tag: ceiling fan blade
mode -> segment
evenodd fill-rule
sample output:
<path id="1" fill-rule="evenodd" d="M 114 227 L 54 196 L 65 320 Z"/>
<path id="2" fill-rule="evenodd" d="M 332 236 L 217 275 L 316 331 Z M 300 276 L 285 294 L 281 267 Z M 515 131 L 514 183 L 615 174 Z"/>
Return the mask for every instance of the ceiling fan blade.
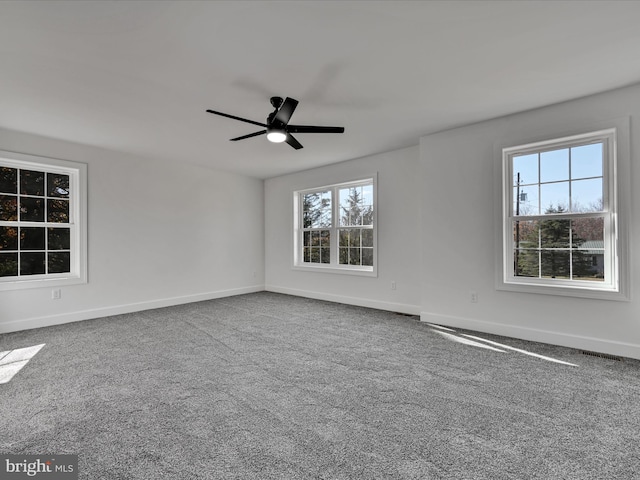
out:
<path id="1" fill-rule="evenodd" d="M 266 124 L 246 119 L 232 115 L 212 110 L 205 110 L 209 113 L 229 118 L 248 123 L 264 127 L 266 128 L 267 126 Z"/>
<path id="2" fill-rule="evenodd" d="M 257 132 L 242 136 L 230 139 L 230 141 L 236 141 L 245 139 L 253 137 L 260 135 L 266 134 L 267 132 L 266 130 L 262 130 Z"/>
<path id="3" fill-rule="evenodd" d="M 344 127 L 320 126 L 296 125 L 290 125 L 286 127 L 288 132 L 297 133 L 344 133 Z"/>
<path id="4" fill-rule="evenodd" d="M 287 134 L 286 139 L 285 141 L 296 150 L 299 149 L 303 148 L 302 144 L 299 143 L 293 136 L 288 133 Z"/>
<path id="5" fill-rule="evenodd" d="M 275 116 L 273 120 L 281 122 L 286 125 L 289 121 L 297 106 L 299 102 L 293 98 L 287 97 Z"/>

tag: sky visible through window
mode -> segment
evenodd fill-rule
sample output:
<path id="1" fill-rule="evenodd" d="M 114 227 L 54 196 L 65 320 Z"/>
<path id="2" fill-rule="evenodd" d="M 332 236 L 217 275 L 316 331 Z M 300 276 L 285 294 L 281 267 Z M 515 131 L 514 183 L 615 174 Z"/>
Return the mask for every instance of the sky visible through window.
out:
<path id="1" fill-rule="evenodd" d="M 534 215 L 543 214 L 550 208 L 557 209 L 560 205 L 565 211 L 578 212 L 590 212 L 602 210 L 603 188 L 603 143 L 590 144 L 516 156 L 513 157 L 513 185 L 514 215 Z"/>

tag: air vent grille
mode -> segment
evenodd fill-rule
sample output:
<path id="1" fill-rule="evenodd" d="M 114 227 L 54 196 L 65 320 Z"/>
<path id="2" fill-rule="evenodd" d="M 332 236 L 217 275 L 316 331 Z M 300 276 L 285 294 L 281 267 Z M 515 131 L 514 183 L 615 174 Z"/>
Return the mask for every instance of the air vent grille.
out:
<path id="1" fill-rule="evenodd" d="M 608 354 L 604 353 L 595 352 L 582 350 L 580 353 L 584 355 L 597 357 L 611 360 L 616 361 L 623 361 L 623 358 L 618 356 Z"/>

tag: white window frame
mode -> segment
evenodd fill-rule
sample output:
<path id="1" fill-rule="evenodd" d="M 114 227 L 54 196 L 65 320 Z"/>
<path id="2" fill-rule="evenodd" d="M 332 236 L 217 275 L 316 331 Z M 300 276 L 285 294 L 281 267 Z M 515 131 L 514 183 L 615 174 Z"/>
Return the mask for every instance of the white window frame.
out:
<path id="1" fill-rule="evenodd" d="M 377 218 L 377 174 L 365 178 L 344 182 L 299 190 L 293 192 L 293 224 L 294 228 L 293 251 L 293 269 L 312 272 L 331 273 L 376 277 L 378 261 Z M 339 253 L 339 236 L 338 232 L 341 228 L 338 220 L 340 216 L 338 197 L 340 189 L 363 185 L 372 185 L 373 195 L 373 266 L 351 265 L 342 265 L 338 263 Z M 329 264 L 307 263 L 303 261 L 303 232 L 302 205 L 303 195 L 328 190 L 332 191 L 332 225 L 325 230 L 330 230 L 331 244 L 331 256 Z"/>
<path id="2" fill-rule="evenodd" d="M 619 184 L 619 146 L 618 142 L 619 128 L 608 128 L 601 130 L 504 148 L 502 150 L 502 261 L 501 278 L 496 287 L 502 290 L 616 300 L 628 300 L 628 281 L 625 269 L 626 250 L 620 239 Z M 535 153 L 591 143 L 603 141 L 603 212 L 597 214 L 604 219 L 605 269 L 605 282 L 597 282 L 581 280 L 534 278 L 514 275 L 514 261 L 513 223 L 515 216 L 513 211 L 514 199 L 512 158 L 519 155 Z M 520 219 L 549 219 L 550 215 L 519 216 Z M 580 218 L 580 213 L 562 214 L 562 218 Z"/>
<path id="3" fill-rule="evenodd" d="M 64 273 L 18 276 L 14 277 L 0 277 L 0 291 L 4 291 L 34 288 L 55 287 L 87 283 L 87 164 L 0 150 L 0 166 L 51 173 L 58 173 L 69 175 L 70 186 L 69 209 L 69 223 L 64 225 L 70 227 L 70 272 Z M 40 222 L 2 221 L 0 225 L 5 226 L 46 226 L 47 222 Z"/>

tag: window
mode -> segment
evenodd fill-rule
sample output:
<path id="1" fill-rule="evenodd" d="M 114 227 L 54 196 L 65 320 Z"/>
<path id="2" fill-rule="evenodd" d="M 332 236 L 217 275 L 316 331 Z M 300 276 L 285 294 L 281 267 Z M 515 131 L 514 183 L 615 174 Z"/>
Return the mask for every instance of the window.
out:
<path id="1" fill-rule="evenodd" d="M 85 228 L 82 219 L 85 209 L 80 196 L 86 177 L 85 165 L 5 152 L 0 152 L 0 289 L 6 289 L 30 287 L 49 285 L 61 285 L 86 281 L 85 266 Z"/>
<path id="2" fill-rule="evenodd" d="M 616 210 L 616 130 L 611 129 L 533 144 L 503 149 L 503 255 L 503 279 L 505 284 L 547 287 L 547 293 L 552 289 L 569 289 L 575 292 L 604 291 L 619 292 L 619 268 L 617 251 Z"/>
<path id="3" fill-rule="evenodd" d="M 301 191 L 294 193 L 295 229 L 295 245 L 294 266 L 306 268 L 331 269 L 344 272 L 368 274 L 375 273 L 376 260 L 375 237 L 375 196 L 374 179 L 369 179 Z"/>

